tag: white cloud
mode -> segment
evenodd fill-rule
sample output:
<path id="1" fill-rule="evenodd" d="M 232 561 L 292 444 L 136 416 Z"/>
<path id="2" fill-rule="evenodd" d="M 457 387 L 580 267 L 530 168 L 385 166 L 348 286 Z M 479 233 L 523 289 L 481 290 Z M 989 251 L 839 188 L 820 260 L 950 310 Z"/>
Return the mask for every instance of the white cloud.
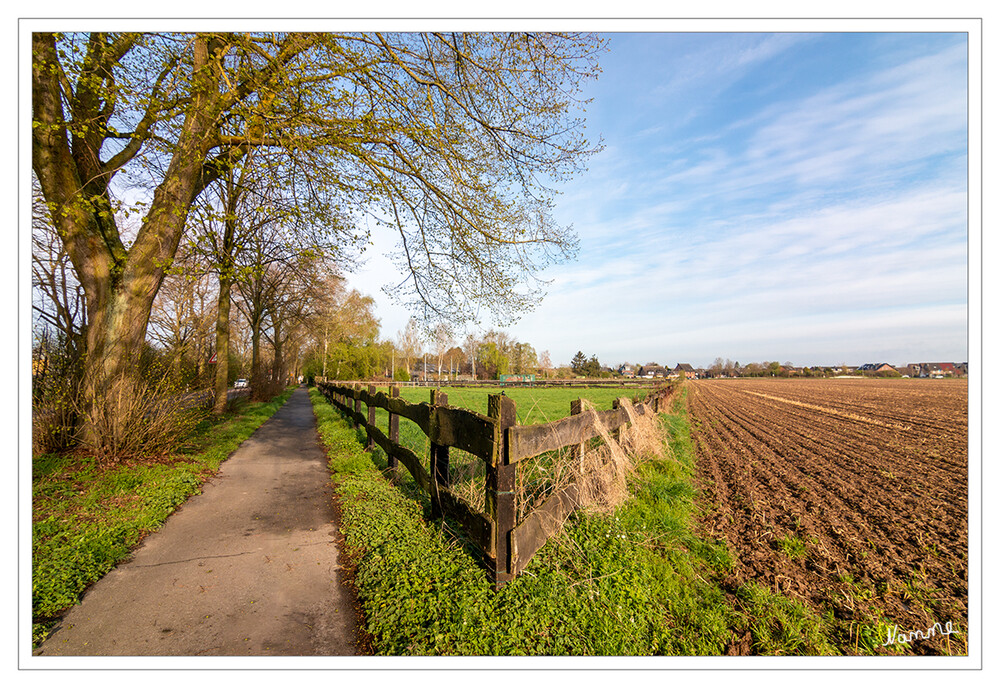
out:
<path id="1" fill-rule="evenodd" d="M 687 340 L 709 334 L 718 326 L 730 334 L 755 329 L 763 316 L 779 312 L 791 322 L 829 317 L 833 331 L 851 332 L 842 322 L 869 308 L 910 310 L 965 302 L 966 288 L 965 193 L 955 189 L 918 188 L 887 198 L 850 201 L 774 221 L 757 220 L 737 231 L 716 234 L 694 231 L 700 240 L 686 243 L 677 231 L 628 235 L 633 249 L 626 255 L 603 254 L 604 258 L 562 268 L 538 315 L 527 317 L 518 329 L 521 337 L 552 350 L 556 358 L 568 356 L 586 346 L 603 355 L 627 360 L 640 343 L 661 350 L 672 347 L 681 331 Z M 605 234 L 613 233 L 613 225 L 604 225 Z M 703 358 L 725 353 L 705 351 Z M 927 319 L 912 326 L 930 327 Z M 896 321 L 882 318 L 885 327 Z M 636 224 L 653 224 L 650 218 Z M 805 328 L 799 339 L 813 330 Z"/>

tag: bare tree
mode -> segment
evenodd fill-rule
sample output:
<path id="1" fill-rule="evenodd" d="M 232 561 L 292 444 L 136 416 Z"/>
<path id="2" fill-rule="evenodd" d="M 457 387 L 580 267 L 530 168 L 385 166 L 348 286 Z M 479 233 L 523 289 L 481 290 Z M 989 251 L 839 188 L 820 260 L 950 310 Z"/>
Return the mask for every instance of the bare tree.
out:
<path id="1" fill-rule="evenodd" d="M 417 320 L 411 317 L 404 330 L 397 333 L 397 345 L 403 356 L 408 374 L 412 374 L 411 360 L 419 355 L 422 349 L 423 343 L 421 334 Z"/>
<path id="2" fill-rule="evenodd" d="M 476 380 L 476 363 L 479 353 L 480 340 L 471 332 L 466 335 L 462 346 L 466 359 L 470 364 L 472 378 Z"/>
<path id="3" fill-rule="evenodd" d="M 543 376 L 548 377 L 553 367 L 550 353 L 547 349 L 539 353 L 538 364 Z"/>
<path id="4" fill-rule="evenodd" d="M 211 333 L 216 314 L 215 306 L 216 296 L 205 267 L 197 261 L 197 257 L 189 255 L 178 261 L 167 275 L 154 303 L 151 313 L 148 336 L 150 340 L 161 347 L 169 356 L 171 369 L 187 383 L 201 385 L 204 381 L 204 375 L 211 347 Z M 193 369 L 187 375 L 181 370 L 186 361 Z"/>
<path id="5" fill-rule="evenodd" d="M 432 338 L 432 342 L 437 359 L 437 369 L 438 379 L 441 380 L 441 372 L 446 352 L 453 344 L 452 332 L 446 323 L 439 323 L 434 329 Z"/>
<path id="6" fill-rule="evenodd" d="M 37 180 L 33 180 L 32 213 L 32 303 L 33 319 L 41 324 L 35 330 L 41 335 L 53 333 L 64 342 L 67 347 L 78 355 L 82 354 L 87 324 L 84 291 L 73 270 L 68 255 L 53 226 L 37 185 Z"/>

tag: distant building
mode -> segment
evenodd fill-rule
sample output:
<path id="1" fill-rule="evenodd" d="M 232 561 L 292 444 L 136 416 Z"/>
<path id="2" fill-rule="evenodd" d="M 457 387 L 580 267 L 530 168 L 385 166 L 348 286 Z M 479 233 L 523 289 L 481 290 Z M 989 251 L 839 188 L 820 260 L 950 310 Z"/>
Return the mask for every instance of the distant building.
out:
<path id="1" fill-rule="evenodd" d="M 897 373 L 898 371 L 892 366 L 887 363 L 867 363 L 857 368 L 858 372 L 871 373 Z"/>
<path id="2" fill-rule="evenodd" d="M 646 365 L 639 368 L 637 372 L 637 377 L 650 378 L 662 378 L 667 376 L 667 371 L 663 366 L 655 365 Z"/>
<path id="3" fill-rule="evenodd" d="M 678 363 L 676 367 L 671 371 L 669 376 L 673 378 L 683 378 L 694 379 L 696 375 L 695 371 L 690 364 L 683 363 Z"/>
<path id="4" fill-rule="evenodd" d="M 968 375 L 968 368 L 967 363 L 958 364 L 950 362 L 926 362 L 915 364 L 908 364 L 906 368 L 910 377 L 931 378 L 958 377 L 964 377 Z"/>

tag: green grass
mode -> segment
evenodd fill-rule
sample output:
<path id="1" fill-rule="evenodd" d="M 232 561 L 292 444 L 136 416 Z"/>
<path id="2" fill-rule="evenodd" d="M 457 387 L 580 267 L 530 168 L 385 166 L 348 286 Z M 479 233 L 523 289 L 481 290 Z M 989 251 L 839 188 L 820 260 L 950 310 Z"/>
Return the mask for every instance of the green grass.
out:
<path id="1" fill-rule="evenodd" d="M 642 394 L 646 391 L 633 388 L 565 388 L 531 387 L 480 388 L 466 387 L 442 387 L 441 391 L 447 393 L 449 405 L 470 409 L 485 415 L 487 411 L 487 396 L 502 392 L 516 403 L 518 424 L 535 424 L 551 422 L 569 415 L 571 402 L 579 398 L 587 399 L 599 410 L 610 409 L 613 400 L 622 396 L 631 398 L 637 393 Z M 429 402 L 430 390 L 426 388 L 402 387 L 400 396 L 410 403 Z"/>
<path id="2" fill-rule="evenodd" d="M 789 534 L 778 539 L 778 542 L 781 549 L 790 559 L 801 559 L 805 557 L 808 551 L 808 547 L 801 539 L 794 535 Z"/>
<path id="3" fill-rule="evenodd" d="M 291 389 L 270 402 L 247 404 L 220 419 L 205 419 L 174 454 L 157 462 L 135 462 L 103 470 L 94 458 L 75 454 L 33 456 L 32 590 L 33 640 L 36 646 L 43 641 L 60 614 L 78 602 L 84 590 L 127 557 L 145 535 L 158 529 L 169 514 L 193 494 L 218 468 L 220 464 L 288 399 Z"/>
<path id="4" fill-rule="evenodd" d="M 839 653 L 829 638 L 832 621 L 830 617 L 820 617 L 802 603 L 783 596 L 753 582 L 749 582 L 741 586 L 736 594 L 741 610 L 749 625 L 756 653 L 764 655 L 831 655 Z"/>
<path id="5" fill-rule="evenodd" d="M 773 654 L 832 654 L 836 650 L 825 641 L 823 621 L 784 597 L 744 585 L 736 595 L 726 593 L 719 583 L 731 570 L 733 559 L 724 544 L 696 534 L 696 493 L 692 486 L 695 456 L 683 404 L 662 416 L 671 450 L 667 458 L 641 463 L 633 481 L 631 498 L 612 514 L 574 513 L 560 534 L 547 542 L 517 579 L 493 593 L 484 567 L 444 522 L 428 523 L 426 504 L 406 482 L 394 487 L 383 475 L 384 462 L 378 452 L 366 453 L 359 442 L 360 435 L 315 390 L 310 391 L 342 509 L 342 527 L 366 624 L 378 655 L 721 655 L 738 637 L 752 636 L 751 652 Z M 484 390 L 462 390 L 463 397 L 449 395 L 449 403 L 477 401 L 473 391 L 485 397 Z M 581 390 L 557 390 L 570 396 L 551 403 L 553 410 Z"/>

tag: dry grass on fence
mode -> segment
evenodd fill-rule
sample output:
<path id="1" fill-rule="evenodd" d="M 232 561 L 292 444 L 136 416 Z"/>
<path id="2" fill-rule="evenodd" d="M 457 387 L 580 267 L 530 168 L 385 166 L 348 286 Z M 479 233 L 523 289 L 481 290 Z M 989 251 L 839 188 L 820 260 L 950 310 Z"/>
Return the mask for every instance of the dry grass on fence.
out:
<path id="1" fill-rule="evenodd" d="M 467 502 L 473 508 L 481 513 L 485 513 L 486 478 L 486 464 L 481 458 L 458 449 L 451 448 L 449 458 L 449 467 L 452 491 Z"/>
<path id="2" fill-rule="evenodd" d="M 664 456 L 668 449 L 663 437 L 657 414 L 649 412 L 639 416 L 630 401 L 623 399 L 622 404 L 630 422 L 619 431 L 617 439 L 599 420 L 592 404 L 583 400 L 584 413 L 593 413 L 596 428 L 602 441 L 598 446 L 586 449 L 574 469 L 573 478 L 580 487 L 578 506 L 585 509 L 601 512 L 610 512 L 629 497 L 628 484 L 637 464 L 642 461 Z"/>
<path id="3" fill-rule="evenodd" d="M 568 446 L 522 462 L 518 467 L 515 499 L 516 521 L 520 522 L 548 497 L 575 482 L 580 486 L 579 508 L 607 513 L 629 497 L 628 482 L 639 462 L 669 455 L 669 446 L 665 444 L 657 414 L 649 412 L 639 416 L 628 399 L 621 402 L 631 422 L 617 433 L 611 432 L 600 422 L 597 411 L 589 401 L 583 400 L 583 413 L 591 413 L 599 436 L 587 443 L 581 457 Z M 452 490 L 480 512 L 485 510 L 485 466 L 484 461 L 453 448 L 450 459 Z"/>

